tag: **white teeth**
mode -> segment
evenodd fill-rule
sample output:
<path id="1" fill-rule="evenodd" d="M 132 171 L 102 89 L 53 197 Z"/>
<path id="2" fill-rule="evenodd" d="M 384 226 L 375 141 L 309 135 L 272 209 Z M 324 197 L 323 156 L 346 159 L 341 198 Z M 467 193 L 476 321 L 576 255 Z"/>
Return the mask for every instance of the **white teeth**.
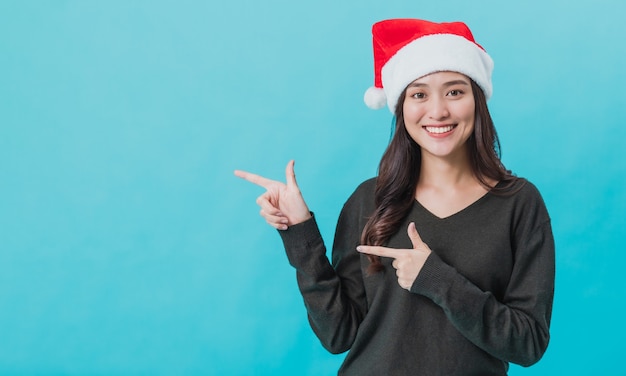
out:
<path id="1" fill-rule="evenodd" d="M 426 131 L 430 133 L 440 134 L 444 133 L 449 132 L 455 127 L 451 125 L 452 126 L 438 127 L 425 127 Z"/>

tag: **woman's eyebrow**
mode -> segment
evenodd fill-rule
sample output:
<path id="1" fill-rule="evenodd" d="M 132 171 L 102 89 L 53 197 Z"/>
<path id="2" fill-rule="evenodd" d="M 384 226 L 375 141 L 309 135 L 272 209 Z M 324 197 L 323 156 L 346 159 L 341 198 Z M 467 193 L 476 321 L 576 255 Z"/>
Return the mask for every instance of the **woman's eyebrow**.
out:
<path id="1" fill-rule="evenodd" d="M 424 87 L 429 85 L 426 84 L 417 82 L 413 82 L 409 84 L 408 87 Z"/>
<path id="2" fill-rule="evenodd" d="M 462 80 L 454 80 L 443 83 L 442 86 L 447 87 L 460 84 L 462 85 L 469 86 L 469 82 Z M 428 86 L 427 84 L 418 82 L 412 82 L 412 83 L 407 86 L 410 87 L 424 87 Z"/>
<path id="3" fill-rule="evenodd" d="M 459 85 L 464 85 L 469 86 L 469 83 L 463 80 L 452 80 L 454 81 L 449 81 L 443 84 L 443 86 L 450 87 L 448 86 Z"/>

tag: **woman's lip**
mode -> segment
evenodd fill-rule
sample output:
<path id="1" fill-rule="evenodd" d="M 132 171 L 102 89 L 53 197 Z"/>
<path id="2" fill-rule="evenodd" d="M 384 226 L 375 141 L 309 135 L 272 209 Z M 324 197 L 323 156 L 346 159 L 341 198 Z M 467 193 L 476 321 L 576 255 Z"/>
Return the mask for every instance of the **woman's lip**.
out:
<path id="1" fill-rule="evenodd" d="M 426 125 L 422 127 L 429 133 L 429 135 L 438 137 L 443 136 L 444 136 L 450 133 L 455 129 L 457 125 L 455 124 L 447 124 L 443 125 Z"/>

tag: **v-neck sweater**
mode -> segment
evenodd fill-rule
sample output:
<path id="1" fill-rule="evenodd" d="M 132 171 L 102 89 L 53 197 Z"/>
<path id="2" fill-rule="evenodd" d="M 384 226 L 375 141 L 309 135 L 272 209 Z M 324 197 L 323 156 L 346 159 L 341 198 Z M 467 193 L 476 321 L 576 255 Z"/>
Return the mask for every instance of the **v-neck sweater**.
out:
<path id="1" fill-rule="evenodd" d="M 315 217 L 280 232 L 290 264 L 296 269 L 297 280 L 312 328 L 325 348 L 334 354 L 348 351 L 338 375 L 507 375 L 509 361 L 528 367 L 541 358 L 547 348 L 554 290 L 554 243 L 549 216 L 540 193 L 533 184 L 520 177 L 509 194 L 488 193 L 462 210 L 445 218 L 438 218 L 416 201 L 396 233 L 385 243 L 388 247 L 410 249 L 412 245 L 406 231 L 408 224 L 413 221 L 422 239 L 433 250 L 409 291 L 400 287 L 390 258 L 382 258 L 384 271 L 368 275 L 369 259 L 356 251 L 365 224 L 374 210 L 375 177 L 362 183 L 345 203 L 338 220 L 330 263 Z"/>

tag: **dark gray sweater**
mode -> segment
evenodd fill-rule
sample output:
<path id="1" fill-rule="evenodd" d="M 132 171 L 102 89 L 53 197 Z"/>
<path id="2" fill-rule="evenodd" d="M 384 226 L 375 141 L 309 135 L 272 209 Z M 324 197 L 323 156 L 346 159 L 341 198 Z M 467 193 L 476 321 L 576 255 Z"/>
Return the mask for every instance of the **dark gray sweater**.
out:
<path id="1" fill-rule="evenodd" d="M 458 213 L 443 219 L 436 217 L 416 201 L 403 224 L 386 246 L 396 248 L 413 248 L 405 230 L 413 220 L 421 238 L 433 250 L 409 292 L 399 286 L 390 259 L 383 258 L 384 272 L 367 275 L 368 259 L 356 251 L 363 228 L 374 207 L 374 178 L 359 186 L 343 207 L 337 224 L 331 264 L 326 256 L 326 249 L 314 218 L 280 232 L 290 264 L 296 268 L 299 287 L 303 296 L 311 326 L 325 348 L 334 353 L 349 351 L 338 374 L 359 376 L 374 375 L 507 375 L 508 361 L 527 366 L 539 361 L 547 348 L 554 287 L 554 245 L 549 216 L 538 190 L 528 181 L 520 178 L 516 184 L 519 191 L 509 195 L 488 194 Z"/>

